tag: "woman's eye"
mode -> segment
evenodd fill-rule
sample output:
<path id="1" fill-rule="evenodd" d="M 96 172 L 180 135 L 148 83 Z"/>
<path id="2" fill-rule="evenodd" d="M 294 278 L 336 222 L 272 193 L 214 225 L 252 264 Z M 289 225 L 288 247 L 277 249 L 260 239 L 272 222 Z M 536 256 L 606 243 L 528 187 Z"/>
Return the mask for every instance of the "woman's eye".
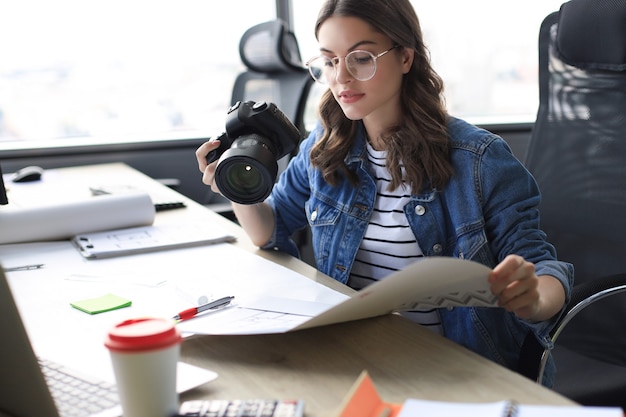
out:
<path id="1" fill-rule="evenodd" d="M 372 58 L 368 56 L 359 56 L 353 58 L 353 61 L 355 65 L 366 65 L 372 62 Z"/>

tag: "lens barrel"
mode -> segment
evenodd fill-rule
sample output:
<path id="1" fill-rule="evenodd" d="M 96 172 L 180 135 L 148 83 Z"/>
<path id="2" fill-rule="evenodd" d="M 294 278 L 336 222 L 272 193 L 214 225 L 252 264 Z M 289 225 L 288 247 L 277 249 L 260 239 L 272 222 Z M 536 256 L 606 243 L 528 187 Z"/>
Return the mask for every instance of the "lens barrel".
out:
<path id="1" fill-rule="evenodd" d="M 220 191 L 226 198 L 240 204 L 254 204 L 264 201 L 270 194 L 276 179 L 278 168 L 275 156 L 265 145 L 266 139 L 257 134 L 251 134 L 244 138 L 240 138 L 234 142 L 233 146 L 223 153 L 216 168 L 215 180 Z"/>

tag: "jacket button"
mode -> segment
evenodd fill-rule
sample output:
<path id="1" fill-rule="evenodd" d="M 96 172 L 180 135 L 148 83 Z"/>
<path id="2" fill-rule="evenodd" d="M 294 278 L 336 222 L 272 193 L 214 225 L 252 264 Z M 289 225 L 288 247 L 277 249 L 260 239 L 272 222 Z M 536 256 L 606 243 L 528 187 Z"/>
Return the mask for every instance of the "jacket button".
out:
<path id="1" fill-rule="evenodd" d="M 442 245 L 440 244 L 435 244 L 432 248 L 433 252 L 438 253 L 440 253 L 442 250 Z"/>
<path id="2" fill-rule="evenodd" d="M 315 221 L 317 217 L 318 213 L 317 214 L 317 210 L 316 210 L 312 212 L 310 217 L 311 221 Z"/>
<path id="3" fill-rule="evenodd" d="M 425 213 L 426 210 L 425 210 L 424 206 L 420 205 L 417 205 L 415 208 L 415 214 L 421 216 Z"/>

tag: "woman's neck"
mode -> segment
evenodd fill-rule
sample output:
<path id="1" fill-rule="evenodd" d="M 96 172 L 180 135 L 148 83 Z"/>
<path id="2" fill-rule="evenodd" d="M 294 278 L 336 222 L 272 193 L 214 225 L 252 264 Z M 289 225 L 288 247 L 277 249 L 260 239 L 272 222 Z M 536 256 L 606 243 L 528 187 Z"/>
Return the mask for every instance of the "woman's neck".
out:
<path id="1" fill-rule="evenodd" d="M 382 151 L 385 150 L 385 145 L 383 140 L 379 136 L 372 138 L 366 130 L 365 136 L 366 134 L 366 139 L 368 142 L 372 147 L 373 148 L 378 151 Z"/>

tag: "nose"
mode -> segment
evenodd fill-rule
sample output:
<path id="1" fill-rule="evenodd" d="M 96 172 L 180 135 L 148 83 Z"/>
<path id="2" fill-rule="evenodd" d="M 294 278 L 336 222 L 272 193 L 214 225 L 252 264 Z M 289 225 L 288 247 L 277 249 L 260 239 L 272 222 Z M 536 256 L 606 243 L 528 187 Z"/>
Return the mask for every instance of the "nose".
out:
<path id="1" fill-rule="evenodd" d="M 353 76 L 348 69 L 346 64 L 345 59 L 340 59 L 335 68 L 336 73 L 335 76 L 335 81 L 341 84 L 344 84 L 349 81 L 352 80 Z"/>

